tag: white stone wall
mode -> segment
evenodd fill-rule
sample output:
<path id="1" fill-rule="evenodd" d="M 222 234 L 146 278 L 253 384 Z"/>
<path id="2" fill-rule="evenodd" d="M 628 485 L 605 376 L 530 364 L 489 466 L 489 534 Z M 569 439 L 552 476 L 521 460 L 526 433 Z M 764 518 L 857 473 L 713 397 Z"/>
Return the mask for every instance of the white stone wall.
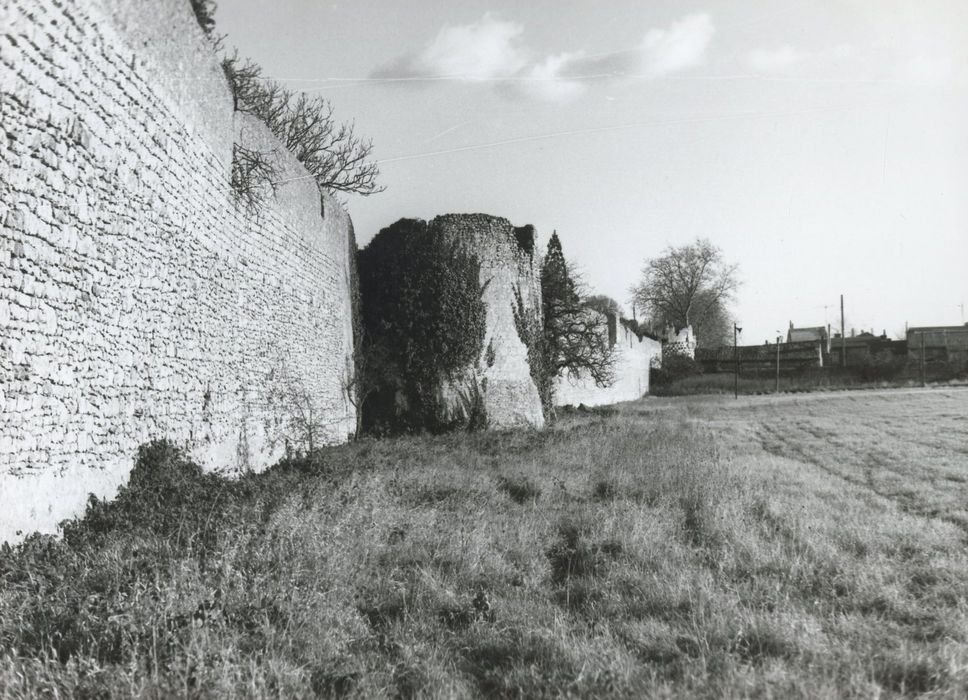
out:
<path id="1" fill-rule="evenodd" d="M 649 378 L 650 368 L 656 358 L 661 358 L 662 348 L 661 342 L 645 337 L 640 340 L 636 335 L 623 325 L 618 323 L 616 343 L 613 349 L 615 356 L 614 382 L 607 387 L 599 387 L 587 372 L 582 372 L 577 378 L 567 375 L 560 376 L 556 379 L 555 390 L 555 403 L 560 406 L 573 405 L 597 406 L 636 400 L 649 393 Z"/>
<path id="2" fill-rule="evenodd" d="M 0 3 L 0 84 L 3 138 L 0 150 L 0 539 L 18 540 L 28 530 L 53 531 L 60 520 L 82 511 L 88 493 L 110 496 L 127 477 L 138 444 L 163 436 L 187 447 L 207 469 L 262 469 L 276 460 L 301 432 L 292 423 L 295 404 L 311 402 L 322 419 L 316 428 L 322 441 L 343 441 L 355 422 L 344 391 L 351 349 L 349 218 L 332 198 L 323 200 L 313 180 L 261 123 L 236 112 L 223 73 L 186 0 L 73 0 L 63 3 L 7 0 Z M 264 208 L 252 212 L 239 203 L 229 184 L 234 142 L 273 154 L 281 179 L 301 178 L 279 186 Z"/>

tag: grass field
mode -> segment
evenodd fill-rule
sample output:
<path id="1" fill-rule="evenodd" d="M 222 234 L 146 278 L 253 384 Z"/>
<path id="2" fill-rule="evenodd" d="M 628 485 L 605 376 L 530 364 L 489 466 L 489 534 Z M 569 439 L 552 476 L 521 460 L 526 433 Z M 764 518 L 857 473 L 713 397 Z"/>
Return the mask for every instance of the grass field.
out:
<path id="1" fill-rule="evenodd" d="M 779 385 L 779 393 L 797 393 L 823 391 L 898 388 L 913 388 L 921 386 L 920 378 L 914 371 L 900 374 L 889 379 L 869 379 L 858 373 L 833 371 L 809 370 L 803 372 L 781 375 Z M 731 372 L 720 372 L 687 376 L 666 384 L 652 386 L 652 394 L 659 396 L 690 396 L 716 394 L 731 395 L 736 391 L 740 394 L 755 395 L 776 393 L 776 378 L 768 372 L 758 376 L 741 375 L 737 382 Z M 927 376 L 927 382 L 934 386 L 951 387 L 968 385 L 968 378 L 964 372 L 943 372 L 936 370 Z"/>
<path id="2" fill-rule="evenodd" d="M 60 541 L 37 537 L 0 555 L 0 696 L 17 696 L 504 697 L 824 697 L 968 697 L 968 390 L 952 388 L 766 397 L 650 399 L 602 412 L 569 415 L 544 433 L 473 434 L 363 442 L 325 451 L 313 463 L 294 463 L 234 482 L 194 474 L 157 446 L 144 457 L 164 478 L 139 471 L 129 493 L 112 506 L 98 505 Z"/>

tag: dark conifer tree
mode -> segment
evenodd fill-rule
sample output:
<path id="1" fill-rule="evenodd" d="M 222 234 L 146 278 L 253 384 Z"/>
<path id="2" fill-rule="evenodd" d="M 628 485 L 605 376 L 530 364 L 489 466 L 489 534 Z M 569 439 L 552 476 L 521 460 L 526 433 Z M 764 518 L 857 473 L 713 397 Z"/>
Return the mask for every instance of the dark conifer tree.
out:
<path id="1" fill-rule="evenodd" d="M 546 404 L 546 413 L 551 413 L 550 408 L 553 404 L 553 381 L 558 375 L 566 373 L 576 377 L 585 370 L 599 386 L 608 386 L 613 380 L 614 361 L 608 337 L 607 325 L 602 315 L 587 308 L 582 302 L 581 285 L 564 256 L 559 236 L 553 231 L 541 269 L 543 325 L 542 336 L 542 363 L 546 380 L 538 387 Z"/>

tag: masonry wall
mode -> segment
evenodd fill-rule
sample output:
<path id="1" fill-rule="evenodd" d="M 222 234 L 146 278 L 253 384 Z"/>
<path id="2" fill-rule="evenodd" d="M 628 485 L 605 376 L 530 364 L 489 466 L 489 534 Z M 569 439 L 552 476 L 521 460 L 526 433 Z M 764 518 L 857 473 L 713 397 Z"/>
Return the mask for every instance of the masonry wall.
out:
<path id="1" fill-rule="evenodd" d="M 566 375 L 559 376 L 556 380 L 555 389 L 555 403 L 560 406 L 573 405 L 597 406 L 636 400 L 649 393 L 650 368 L 655 358 L 661 358 L 662 346 L 660 342 L 647 337 L 640 339 L 626 327 L 620 323 L 615 326 L 617 338 L 612 350 L 615 354 L 614 382 L 607 387 L 599 387 L 585 371 L 577 378 Z"/>
<path id="2" fill-rule="evenodd" d="M 540 274 L 537 261 L 533 254 L 534 232 L 532 227 L 516 228 L 505 218 L 481 214 L 449 214 L 434 218 L 429 224 L 477 255 L 481 265 L 481 283 L 485 284 L 484 297 L 487 313 L 487 323 L 480 368 L 485 406 L 490 427 L 542 427 L 544 422 L 539 394 L 531 375 L 526 346 L 519 336 L 515 323 L 516 289 L 525 307 L 540 315 L 541 303 Z"/>
<path id="3" fill-rule="evenodd" d="M 187 447 L 206 468 L 231 471 L 267 467 L 303 436 L 294 418 L 300 406 L 313 406 L 320 420 L 314 425 L 317 442 L 343 441 L 354 425 L 354 412 L 343 391 L 351 367 L 350 220 L 260 122 L 238 113 L 217 60 L 185 0 L 74 0 L 62 3 L 6 0 L 0 4 L 0 83 L 3 137 L 0 153 L 0 542 L 34 529 L 52 531 L 60 520 L 82 511 L 88 492 L 107 497 L 126 479 L 138 445 L 163 436 Z M 229 184 L 235 143 L 273 155 L 283 183 L 258 211 L 240 204 Z"/>
<path id="4" fill-rule="evenodd" d="M 778 344 L 746 346 L 724 346 L 713 348 L 698 348 L 695 352 L 695 358 L 707 373 L 724 372 L 735 372 L 737 358 L 740 365 L 740 370 L 776 370 Z M 779 344 L 779 359 L 781 369 L 785 371 L 806 369 L 812 367 L 823 367 L 823 340 L 787 342 Z"/>

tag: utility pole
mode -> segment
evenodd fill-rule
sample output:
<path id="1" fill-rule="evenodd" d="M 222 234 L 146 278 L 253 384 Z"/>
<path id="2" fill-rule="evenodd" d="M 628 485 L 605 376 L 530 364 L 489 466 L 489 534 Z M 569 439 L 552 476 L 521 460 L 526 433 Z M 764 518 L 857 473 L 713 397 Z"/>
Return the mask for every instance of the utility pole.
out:
<path id="1" fill-rule="evenodd" d="M 842 293 L 840 298 L 841 334 L 841 365 L 844 369 L 846 366 L 846 355 L 845 332 L 844 309 L 844 298 Z"/>
<path id="2" fill-rule="evenodd" d="M 920 364 L 921 384 L 922 388 L 926 386 L 925 365 L 925 332 L 923 329 L 920 333 Z"/>
<path id="3" fill-rule="evenodd" d="M 738 348 L 738 332 L 741 332 L 741 328 L 737 327 L 736 322 L 733 323 L 734 337 L 734 398 L 738 398 L 739 361 Z"/>
<path id="4" fill-rule="evenodd" d="M 780 382 L 780 343 L 781 337 L 778 332 L 777 338 L 776 359 L 776 378 L 775 393 L 779 394 Z"/>

